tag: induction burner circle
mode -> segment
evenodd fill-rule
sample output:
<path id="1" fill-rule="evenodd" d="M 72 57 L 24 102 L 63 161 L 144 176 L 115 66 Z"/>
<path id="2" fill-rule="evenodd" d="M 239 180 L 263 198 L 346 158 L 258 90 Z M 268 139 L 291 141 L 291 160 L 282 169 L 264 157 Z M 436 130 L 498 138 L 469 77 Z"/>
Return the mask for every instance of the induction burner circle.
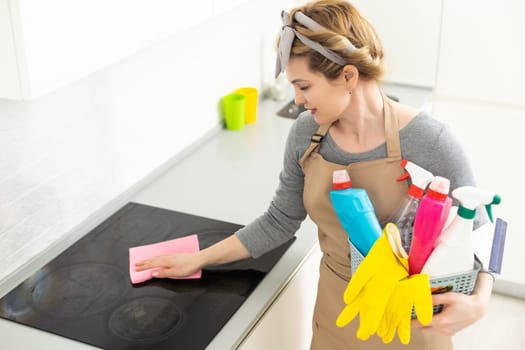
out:
<path id="1" fill-rule="evenodd" d="M 156 297 L 142 297 L 133 300 L 122 305 L 111 314 L 109 320 L 109 329 L 116 335 L 127 340 L 136 342 L 145 341 L 153 341 L 157 342 L 167 338 L 179 330 L 184 321 L 184 316 L 174 301 L 166 298 Z"/>
<path id="2" fill-rule="evenodd" d="M 169 236 L 172 232 L 172 226 L 169 220 L 163 216 L 155 214 L 150 214 L 146 215 L 138 215 L 118 220 L 112 227 L 112 234 L 114 238 L 133 244 L 138 244 L 143 242 L 145 238 L 151 237 L 155 237 L 156 241 L 161 240 Z"/>
<path id="3" fill-rule="evenodd" d="M 44 274 L 34 282 L 31 295 L 34 308 L 55 318 L 72 318 L 88 316 L 99 313 L 113 306 L 124 294 L 129 283 L 123 272 L 113 266 L 105 264 L 87 263 L 66 266 Z"/>

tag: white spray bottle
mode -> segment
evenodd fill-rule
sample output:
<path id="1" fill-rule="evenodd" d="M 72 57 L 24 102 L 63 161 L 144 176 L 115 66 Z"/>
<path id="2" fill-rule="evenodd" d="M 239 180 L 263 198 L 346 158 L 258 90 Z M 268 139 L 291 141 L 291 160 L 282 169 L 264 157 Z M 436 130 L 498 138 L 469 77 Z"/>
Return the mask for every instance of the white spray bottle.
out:
<path id="1" fill-rule="evenodd" d="M 425 169 L 407 160 L 403 160 L 401 164 L 407 172 L 396 180 L 400 181 L 405 180 L 410 176 L 411 183 L 402 204 L 394 215 L 387 221 L 395 223 L 399 230 L 402 244 L 405 250 L 409 251 L 411 243 L 414 220 L 421 199 L 427 186 L 434 178 L 433 174 Z"/>
<path id="2" fill-rule="evenodd" d="M 431 277 L 458 273 L 474 269 L 474 251 L 471 236 L 476 209 L 484 205 L 490 220 L 492 221 L 492 216 L 491 205 L 500 203 L 501 199 L 499 195 L 471 186 L 464 186 L 456 189 L 452 192 L 452 196 L 458 200 L 460 204 L 458 208 L 456 216 L 450 225 L 444 230 L 440 236 L 439 242 L 426 262 L 421 272 L 427 274 Z"/>

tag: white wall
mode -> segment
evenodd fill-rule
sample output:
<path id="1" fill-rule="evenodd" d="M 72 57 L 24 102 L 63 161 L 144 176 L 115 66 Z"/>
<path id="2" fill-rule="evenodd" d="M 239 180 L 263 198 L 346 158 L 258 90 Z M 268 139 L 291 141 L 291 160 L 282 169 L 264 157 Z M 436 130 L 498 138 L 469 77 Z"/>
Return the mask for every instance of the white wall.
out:
<path id="1" fill-rule="evenodd" d="M 234 20 L 230 37 L 219 38 L 220 31 L 210 30 L 214 43 L 225 43 L 238 36 L 239 52 L 251 46 L 245 44 L 245 34 L 252 35 L 250 41 L 257 43 L 261 40 L 261 19 L 274 17 L 278 20 L 279 9 L 276 1 L 267 3 L 263 6 L 261 1 L 231 0 L 201 0 L 197 7 L 191 2 L 160 0 L 147 1 L 143 0 L 82 1 L 52 0 L 43 2 L 36 0 L 0 0 L 0 50 L 2 50 L 2 68 L 7 74 L 0 82 L 1 96 L 9 98 L 26 99 L 37 98 L 132 55 L 145 48 L 164 41 L 176 34 L 184 35 L 184 31 L 243 6 L 251 6 L 255 11 L 245 15 L 246 22 Z M 224 30 L 226 21 L 216 27 Z M 263 47 L 257 46 L 258 51 Z M 266 12 L 273 9 L 273 13 Z"/>
<path id="2" fill-rule="evenodd" d="M 36 110 L 44 114 L 52 111 L 55 97 L 61 94 L 82 100 L 82 87 L 96 82 L 97 96 L 102 96 L 113 105 L 115 113 L 124 115 L 129 111 L 142 110 L 145 114 L 152 113 L 170 114 L 182 121 L 180 126 L 204 131 L 215 125 L 218 120 L 218 103 L 221 96 L 240 86 L 261 87 L 266 78 L 266 85 L 271 85 L 269 68 L 264 66 L 262 57 L 271 57 L 273 74 L 274 51 L 272 47 L 278 28 L 281 1 L 268 1 L 210 0 L 201 4 L 203 8 L 195 9 L 194 4 L 166 1 L 124 1 L 74 2 L 55 0 L 47 2 L 21 0 L 13 2 L 25 25 L 22 29 L 26 64 L 25 74 L 31 77 L 26 81 L 26 97 L 37 97 L 47 102 L 45 110 Z M 17 76 L 16 61 L 12 50 L 1 56 L 0 73 Z M 0 1 L 2 19 L 6 19 L 7 1 Z M 2 21 L 3 29 L 9 29 L 9 23 Z M 20 87 L 13 83 L 12 90 L 18 92 Z M 42 106 L 28 101 L 25 106 Z M 116 18 L 123 10 L 127 15 Z"/>
<path id="3" fill-rule="evenodd" d="M 8 2 L 13 29 L 23 91 L 24 99 L 39 97 L 45 94 L 130 55 L 153 42 L 157 42 L 174 33 L 186 29 L 211 17 L 213 9 L 211 0 L 201 1 L 200 11 L 195 11 L 190 3 L 161 0 L 146 1 L 140 0 L 127 1 L 121 0 L 105 1 L 101 0 L 83 1 L 50 0 L 45 2 L 32 0 L 18 0 Z"/>
<path id="4" fill-rule="evenodd" d="M 11 18 L 9 14 L 9 5 L 8 0 L 0 0 L 0 80 L 2 81 L 0 84 L 0 96 L 8 98 L 18 98 L 21 94 L 21 90 L 20 86 L 15 45 L 12 27 Z"/>

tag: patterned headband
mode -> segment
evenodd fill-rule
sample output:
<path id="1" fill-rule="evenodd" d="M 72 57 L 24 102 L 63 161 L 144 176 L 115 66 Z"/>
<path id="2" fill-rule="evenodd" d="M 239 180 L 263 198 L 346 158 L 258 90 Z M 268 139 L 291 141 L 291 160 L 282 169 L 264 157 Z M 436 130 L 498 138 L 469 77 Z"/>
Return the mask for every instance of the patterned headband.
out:
<path id="1" fill-rule="evenodd" d="M 275 76 L 276 77 L 286 69 L 290 56 L 294 38 L 296 37 L 307 46 L 314 50 L 333 62 L 343 66 L 347 63 L 342 57 L 333 51 L 310 39 L 296 31 L 291 25 L 289 19 L 289 15 L 286 11 L 282 11 L 281 14 L 283 24 L 279 47 L 277 56 Z M 296 12 L 294 16 L 295 20 L 307 28 L 314 31 L 327 30 L 325 28 L 301 12 Z M 347 49 L 350 53 L 357 49 L 350 41 Z"/>

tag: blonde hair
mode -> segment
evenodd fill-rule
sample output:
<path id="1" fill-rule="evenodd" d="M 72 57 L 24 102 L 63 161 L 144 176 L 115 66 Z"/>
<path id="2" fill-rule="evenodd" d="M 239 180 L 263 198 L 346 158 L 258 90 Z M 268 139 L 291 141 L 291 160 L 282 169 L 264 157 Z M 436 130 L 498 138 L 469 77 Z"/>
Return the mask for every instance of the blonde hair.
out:
<path id="1" fill-rule="evenodd" d="M 383 59 L 384 55 L 382 45 L 376 31 L 365 18 L 361 16 L 357 9 L 347 1 L 341 0 L 320 0 L 311 2 L 291 10 L 289 16 L 291 26 L 301 34 L 338 54 L 349 64 L 356 67 L 362 78 L 379 81 L 384 73 Z M 313 71 L 317 71 L 323 74 L 327 79 L 332 80 L 338 77 L 343 70 L 343 66 L 333 62 L 295 38 L 292 47 L 291 56 L 303 56 L 308 58 L 309 68 Z M 327 29 L 322 31 L 312 31 L 296 21 L 294 15 L 299 11 Z M 349 41 L 358 49 L 354 51 L 348 51 Z"/>

